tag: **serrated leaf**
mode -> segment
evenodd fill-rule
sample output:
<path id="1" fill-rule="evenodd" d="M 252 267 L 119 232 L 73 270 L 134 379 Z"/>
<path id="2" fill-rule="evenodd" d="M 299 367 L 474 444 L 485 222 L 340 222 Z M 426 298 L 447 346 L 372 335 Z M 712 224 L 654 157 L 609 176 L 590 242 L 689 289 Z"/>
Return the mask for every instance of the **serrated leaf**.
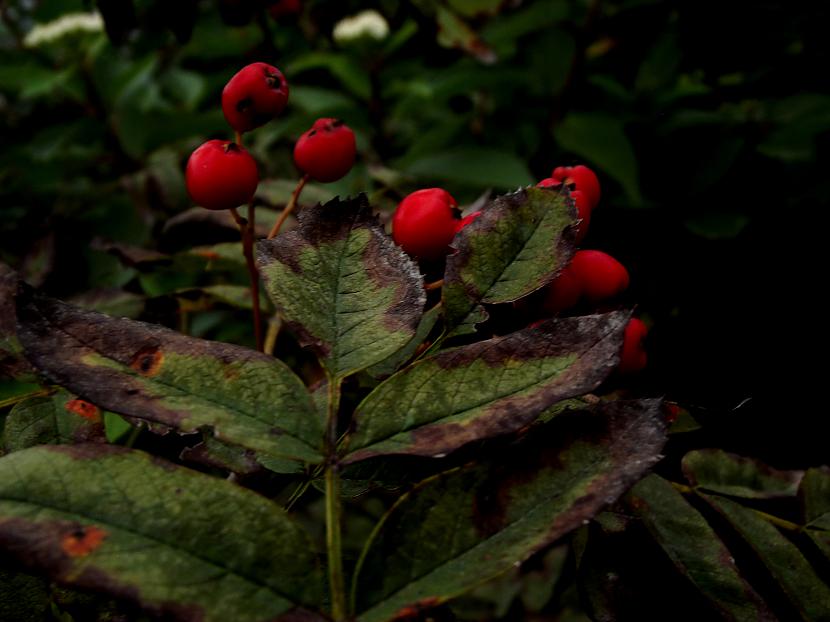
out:
<path id="1" fill-rule="evenodd" d="M 517 431 L 535 420 L 539 414 L 558 402 L 594 390 L 617 365 L 625 326 L 630 316 L 626 311 L 606 314 L 553 320 L 508 335 L 444 351 L 420 361 L 389 378 L 368 395 L 356 410 L 345 462 L 354 462 L 383 454 L 407 454 L 439 457 L 469 442 Z"/>
<path id="2" fill-rule="evenodd" d="M 830 620 L 830 588 L 817 574 L 796 546 L 791 542 L 774 526 L 762 518 L 754 511 L 728 499 L 714 495 L 701 494 L 702 498 L 727 519 L 734 529 L 750 546 L 796 608 L 805 622 L 814 622 L 820 620 Z"/>
<path id="3" fill-rule="evenodd" d="M 7 417 L 4 430 L 4 446 L 7 453 L 42 444 L 72 444 L 84 442 L 106 442 L 101 409 L 96 406 L 65 391 L 59 391 L 51 395 L 34 397 L 17 403 Z"/>
<path id="4" fill-rule="evenodd" d="M 656 475 L 650 475 L 635 485 L 626 498 L 626 503 L 641 520 L 658 544 L 668 556 L 679 572 L 683 574 L 720 613 L 724 619 L 743 621 L 775 620 L 775 617 L 751 585 L 743 579 L 730 552 L 702 515 L 675 490 L 670 483 Z"/>
<path id="5" fill-rule="evenodd" d="M 18 322 L 20 339 L 31 362 L 52 380 L 104 409 L 170 427 L 182 433 L 194 432 L 202 428 L 211 428 L 220 440 L 277 457 L 317 463 L 321 459 L 318 448 L 322 440 L 321 427 L 309 394 L 301 380 L 281 361 L 241 347 L 187 337 L 163 327 L 83 310 L 39 295 L 24 287 L 18 297 Z"/>
<path id="6" fill-rule="evenodd" d="M 390 375 L 396 371 L 413 356 L 418 348 L 425 340 L 435 325 L 441 314 L 441 310 L 440 305 L 436 305 L 424 313 L 422 317 L 415 334 L 406 345 L 385 359 L 367 369 L 368 373 L 376 378 L 384 377 Z"/>
<path id="7" fill-rule="evenodd" d="M 573 201 L 567 195 L 529 186 L 512 194 L 499 197 L 485 207 L 480 216 L 458 234 L 452 245 L 458 250 L 447 258 L 442 297 L 446 321 L 449 330 L 463 323 L 470 314 L 480 313 L 479 304 L 512 302 L 544 286 L 567 264 L 575 250 L 574 239 L 576 212 Z"/>
<path id="8" fill-rule="evenodd" d="M 665 440 L 658 399 L 653 401 L 605 403 L 592 412 L 569 413 L 554 421 L 547 434 L 531 437 L 498 459 L 497 465 L 481 464 L 428 479 L 398 501 L 381 522 L 369 542 L 357 570 L 356 589 L 360 622 L 386 621 L 405 608 L 418 603 L 437 604 L 511 568 L 516 563 L 580 525 L 618 497 L 656 461 Z M 381 569 L 381 573 L 369 575 L 368 571 Z"/>
<path id="9" fill-rule="evenodd" d="M 303 344 L 313 348 L 331 374 L 341 378 L 380 362 L 407 344 L 416 332 L 426 298 L 417 265 L 395 245 L 372 214 L 364 194 L 357 198 L 344 201 L 338 199 L 300 211 L 298 228 L 282 233 L 272 240 L 260 241 L 257 246 L 257 260 L 268 293 L 289 326 L 300 338 Z"/>
<path id="10" fill-rule="evenodd" d="M 783 471 L 772 468 L 756 460 L 715 449 L 693 451 L 687 453 L 682 460 L 683 473 L 690 483 L 705 490 L 731 496 L 755 499 L 764 499 L 796 496 L 804 471 Z"/>
<path id="11" fill-rule="evenodd" d="M 140 452 L 106 445 L 34 447 L 0 458 L 0 547 L 58 582 L 85 589 L 101 591 L 132 601 L 159 618 L 186 621 L 244 622 L 278 618 L 300 604 L 317 605 L 321 597 L 321 579 L 311 544 L 301 529 L 276 504 L 231 483 L 179 467 Z"/>

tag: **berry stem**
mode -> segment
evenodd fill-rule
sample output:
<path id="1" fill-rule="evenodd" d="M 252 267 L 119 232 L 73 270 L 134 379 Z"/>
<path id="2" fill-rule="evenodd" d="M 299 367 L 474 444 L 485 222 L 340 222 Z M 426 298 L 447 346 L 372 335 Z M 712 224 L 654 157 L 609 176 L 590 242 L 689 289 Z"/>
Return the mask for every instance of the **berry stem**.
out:
<path id="1" fill-rule="evenodd" d="M 253 202 L 248 205 L 248 220 L 240 216 L 235 207 L 229 210 L 240 229 L 243 246 L 243 254 L 245 258 L 250 278 L 250 285 L 253 308 L 253 317 L 256 346 L 258 351 L 263 351 L 263 340 L 259 294 L 259 277 L 253 256 L 253 249 L 255 229 L 255 208 Z"/>
<path id="2" fill-rule="evenodd" d="M 424 289 L 427 291 L 432 291 L 438 289 L 442 287 L 444 283 L 444 279 L 440 279 L 434 282 L 425 284 Z"/>
<path id="3" fill-rule="evenodd" d="M 242 136 L 241 132 L 237 131 L 235 131 L 235 143 L 240 146 L 243 146 L 242 140 Z"/>
<path id="4" fill-rule="evenodd" d="M 278 234 L 283 224 L 288 217 L 294 210 L 297 204 L 300 195 L 304 187 L 309 180 L 309 175 L 305 174 L 299 181 L 292 194 L 288 202 L 267 237 L 267 239 L 272 239 Z"/>

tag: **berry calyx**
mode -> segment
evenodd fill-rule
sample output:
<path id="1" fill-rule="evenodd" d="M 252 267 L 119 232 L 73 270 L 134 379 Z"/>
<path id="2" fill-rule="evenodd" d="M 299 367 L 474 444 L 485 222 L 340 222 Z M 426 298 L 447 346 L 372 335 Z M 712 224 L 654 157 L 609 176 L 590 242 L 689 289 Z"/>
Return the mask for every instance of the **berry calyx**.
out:
<path id="1" fill-rule="evenodd" d="M 475 218 L 478 214 L 472 214 L 460 221 L 456 216 L 457 201 L 446 191 L 440 188 L 429 188 L 415 191 L 403 199 L 397 208 L 392 220 L 392 232 L 394 241 L 409 255 L 426 260 L 438 260 L 450 251 L 449 245 L 458 231 Z"/>
<path id="2" fill-rule="evenodd" d="M 593 210 L 599 202 L 601 194 L 599 181 L 595 173 L 583 164 L 571 167 L 558 167 L 553 170 L 551 174 L 551 178 L 556 181 L 569 187 L 572 191 L 577 190 L 584 193 L 588 201 L 589 211 Z"/>
<path id="3" fill-rule="evenodd" d="M 220 140 L 210 140 L 198 147 L 191 155 L 188 161 L 185 174 L 187 190 L 193 202 L 207 209 L 216 210 L 230 209 L 249 202 L 253 197 L 259 181 L 259 177 L 256 163 L 252 156 L 242 147 L 233 142 Z"/>
<path id="4" fill-rule="evenodd" d="M 346 175 L 353 166 L 356 155 L 356 145 L 354 132 L 340 120 L 329 118 L 322 118 L 317 120 L 309 130 L 302 134 L 295 145 L 294 152 L 294 160 L 300 170 L 316 181 L 326 183 L 335 181 Z"/>
<path id="5" fill-rule="evenodd" d="M 574 255 L 569 266 L 575 277 L 580 282 L 582 289 L 582 294 L 588 302 L 595 303 L 616 297 L 628 288 L 629 282 L 629 274 L 625 267 L 617 260 L 604 252 L 595 250 L 579 250 Z"/>
<path id="6" fill-rule="evenodd" d="M 232 77 L 223 89 L 222 98 L 222 109 L 228 123 L 236 132 L 246 132 L 262 125 L 279 115 L 285 107 L 289 96 L 289 90 L 287 82 L 280 70 L 273 66 L 262 62 L 255 62 L 244 67 Z"/>
<path id="7" fill-rule="evenodd" d="M 620 373 L 626 374 L 639 372 L 647 366 L 647 355 L 644 342 L 648 332 L 648 329 L 642 321 L 636 318 L 632 318 L 627 325 L 624 332 L 624 339 L 618 369 Z"/>
<path id="8" fill-rule="evenodd" d="M 577 211 L 577 216 L 580 221 L 577 227 L 577 232 L 575 242 L 577 244 L 581 243 L 587 233 L 590 222 L 592 208 L 588 199 L 584 192 L 579 190 L 573 190 L 570 194 L 576 205 Z M 553 189 L 557 189 L 563 185 L 561 181 L 556 180 L 551 177 L 544 179 L 537 184 L 537 187 Z"/>

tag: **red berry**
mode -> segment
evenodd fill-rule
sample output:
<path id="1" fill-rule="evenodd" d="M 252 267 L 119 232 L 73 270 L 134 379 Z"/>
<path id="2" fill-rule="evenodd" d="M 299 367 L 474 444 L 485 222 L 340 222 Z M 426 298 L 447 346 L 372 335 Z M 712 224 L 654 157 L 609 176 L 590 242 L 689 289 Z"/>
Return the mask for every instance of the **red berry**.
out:
<path id="1" fill-rule="evenodd" d="M 356 155 L 356 147 L 355 136 L 352 130 L 340 120 L 329 118 L 321 118 L 314 123 L 311 129 L 304 133 L 298 140 L 294 149 L 294 160 L 299 169 L 316 181 L 325 183 L 335 181 L 346 175 L 353 166 Z"/>
<path id="2" fill-rule="evenodd" d="M 438 260 L 449 252 L 449 245 L 463 222 L 455 217 L 456 201 L 448 192 L 440 188 L 429 188 L 415 191 L 403 199 L 395 211 L 392 222 L 393 239 L 410 255 L 424 260 Z M 471 214 L 467 218 L 471 221 L 475 216 Z"/>
<path id="3" fill-rule="evenodd" d="M 186 186 L 191 199 L 197 204 L 205 208 L 213 210 L 230 209 L 249 202 L 253 197 L 259 181 L 259 177 L 256 162 L 245 149 L 230 141 L 210 140 L 199 147 L 191 154 L 186 167 Z"/>
<path id="4" fill-rule="evenodd" d="M 582 285 L 580 281 L 576 276 L 570 265 L 567 265 L 559 274 L 548 286 L 546 296 L 542 304 L 544 310 L 549 313 L 557 313 L 573 307 L 577 304 L 582 295 Z"/>
<path id="5" fill-rule="evenodd" d="M 460 231 L 465 227 L 471 223 L 478 217 L 481 215 L 481 211 L 475 211 L 457 221 L 455 225 L 455 229 L 456 233 Z"/>
<path id="6" fill-rule="evenodd" d="M 222 95 L 222 107 L 226 120 L 233 129 L 239 132 L 245 132 L 263 125 L 280 114 L 285 107 L 289 96 L 289 89 L 285 78 L 278 68 L 262 62 L 256 62 L 248 65 L 235 74 L 225 86 Z"/>
<path id="7" fill-rule="evenodd" d="M 618 368 L 619 373 L 633 373 L 641 371 L 647 365 L 647 355 L 644 344 L 645 338 L 648 332 L 646 325 L 640 320 L 636 318 L 632 318 L 625 328 L 623 345 L 620 356 L 620 362 Z"/>
<path id="8" fill-rule="evenodd" d="M 581 284 L 584 297 L 591 303 L 595 303 L 615 297 L 627 289 L 629 282 L 629 274 L 625 267 L 618 261 L 604 252 L 593 250 L 578 250 L 570 262 L 570 267 Z"/>
<path id="9" fill-rule="evenodd" d="M 578 218 L 580 219 L 575 240 L 576 244 L 581 243 L 587 233 L 590 222 L 591 210 L 590 204 L 584 192 L 579 190 L 574 190 L 570 193 L 576 205 Z M 541 188 L 557 189 L 561 186 L 562 182 L 551 178 L 545 178 L 536 185 Z"/>
<path id="10" fill-rule="evenodd" d="M 595 173 L 590 169 L 583 165 L 579 165 L 572 167 L 558 167 L 553 170 L 551 176 L 553 179 L 568 186 L 573 190 L 578 190 L 584 192 L 589 204 L 589 210 L 593 210 L 599 202 L 601 194 L 599 181 Z"/>

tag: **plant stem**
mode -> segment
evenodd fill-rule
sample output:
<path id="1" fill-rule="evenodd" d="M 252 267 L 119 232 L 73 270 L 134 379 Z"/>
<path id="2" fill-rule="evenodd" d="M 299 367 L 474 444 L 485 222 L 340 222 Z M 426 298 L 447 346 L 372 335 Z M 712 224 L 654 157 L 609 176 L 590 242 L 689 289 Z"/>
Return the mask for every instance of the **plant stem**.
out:
<path id="1" fill-rule="evenodd" d="M 329 376 L 328 381 L 329 389 L 326 431 L 326 450 L 328 461 L 325 477 L 326 487 L 325 503 L 326 509 L 326 537 L 330 594 L 332 607 L 332 617 L 335 622 L 343 622 L 346 618 L 346 596 L 342 557 L 341 538 L 341 503 L 338 459 L 336 454 L 337 448 L 337 429 L 340 394 L 340 379 Z"/>
<path id="2" fill-rule="evenodd" d="M 276 342 L 282 325 L 282 321 L 278 314 L 274 314 L 269 320 L 265 340 L 263 351 L 267 354 L 272 355 L 274 354 Z"/>
<path id="3" fill-rule="evenodd" d="M 288 202 L 267 237 L 267 239 L 272 239 L 278 234 L 283 224 L 290 214 L 294 211 L 303 188 L 309 180 L 308 174 L 305 174 L 300 180 L 294 190 Z"/>
<path id="4" fill-rule="evenodd" d="M 252 202 L 248 207 L 249 220 L 242 218 L 234 207 L 230 210 L 233 217 L 240 229 L 243 246 L 243 252 L 249 273 L 251 294 L 253 306 L 253 314 L 254 330 L 257 350 L 263 351 L 263 338 L 259 299 L 259 275 L 254 261 L 253 254 L 255 207 Z"/>
<path id="5" fill-rule="evenodd" d="M 439 289 L 443 286 L 444 282 L 444 279 L 440 279 L 434 282 L 425 284 L 424 288 L 426 291 L 430 291 L 434 290 Z"/>

